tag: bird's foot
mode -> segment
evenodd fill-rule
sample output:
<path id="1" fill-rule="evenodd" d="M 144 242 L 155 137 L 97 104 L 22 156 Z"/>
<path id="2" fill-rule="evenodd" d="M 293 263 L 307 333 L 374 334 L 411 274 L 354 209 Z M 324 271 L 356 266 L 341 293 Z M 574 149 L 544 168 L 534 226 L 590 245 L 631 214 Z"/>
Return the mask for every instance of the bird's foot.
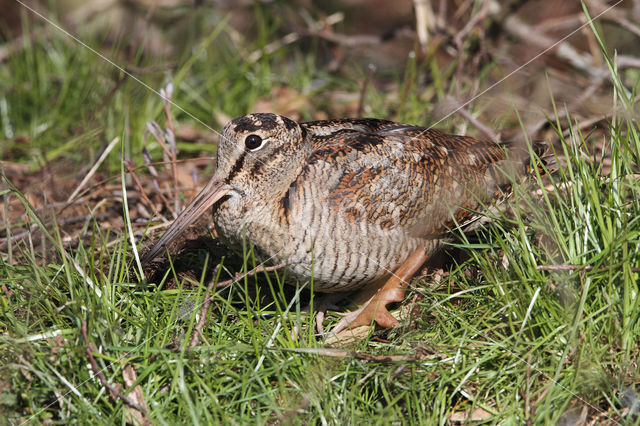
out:
<path id="1" fill-rule="evenodd" d="M 338 293 L 329 293 L 321 296 L 318 305 L 315 309 L 316 313 L 315 318 L 316 326 L 316 330 L 318 334 L 323 334 L 324 330 L 323 323 L 326 317 L 327 310 L 339 310 L 339 307 L 335 305 L 337 301 L 344 297 L 344 294 Z"/>
<path id="2" fill-rule="evenodd" d="M 367 300 L 356 310 L 345 315 L 330 332 L 335 335 L 346 329 L 353 329 L 357 327 L 368 325 L 375 321 L 380 326 L 386 328 L 392 327 L 398 325 L 398 320 L 390 314 L 386 306 L 391 303 L 396 302 L 401 302 L 404 298 L 405 291 L 409 281 L 427 259 L 424 247 L 420 245 L 384 284 Z"/>
<path id="3" fill-rule="evenodd" d="M 313 306 L 308 305 L 301 309 L 301 312 L 307 312 L 305 313 L 315 312 L 316 332 L 321 335 L 324 331 L 323 323 L 326 317 L 327 310 L 339 310 L 335 303 L 345 296 L 344 294 L 338 293 L 330 293 L 328 294 L 324 294 L 318 298 L 318 303 Z M 299 332 L 297 324 L 295 325 L 292 331 L 291 336 L 293 340 L 297 339 Z"/>

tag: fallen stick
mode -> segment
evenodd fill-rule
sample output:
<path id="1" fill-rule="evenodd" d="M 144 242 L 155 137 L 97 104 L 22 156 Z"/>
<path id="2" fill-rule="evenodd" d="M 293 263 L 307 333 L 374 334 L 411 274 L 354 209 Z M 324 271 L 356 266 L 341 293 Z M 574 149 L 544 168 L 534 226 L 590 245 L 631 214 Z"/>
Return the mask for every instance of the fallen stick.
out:
<path id="1" fill-rule="evenodd" d="M 579 270 L 590 271 L 594 269 L 594 266 L 582 265 L 575 265 L 562 264 L 558 265 L 540 265 L 536 267 L 537 270 L 548 271 L 572 271 Z M 630 268 L 632 273 L 640 273 L 640 268 L 635 268 Z M 607 267 L 601 266 L 596 269 L 603 270 Z"/>
<path id="2" fill-rule="evenodd" d="M 91 366 L 92 370 L 103 386 L 109 390 L 113 399 L 116 400 L 120 399 L 127 405 L 139 411 L 145 415 L 148 414 L 146 410 L 130 398 L 123 394 L 111 384 L 107 380 L 102 371 L 100 370 L 94 357 L 88 341 L 87 332 L 87 324 L 84 320 L 81 326 L 81 332 Z"/>

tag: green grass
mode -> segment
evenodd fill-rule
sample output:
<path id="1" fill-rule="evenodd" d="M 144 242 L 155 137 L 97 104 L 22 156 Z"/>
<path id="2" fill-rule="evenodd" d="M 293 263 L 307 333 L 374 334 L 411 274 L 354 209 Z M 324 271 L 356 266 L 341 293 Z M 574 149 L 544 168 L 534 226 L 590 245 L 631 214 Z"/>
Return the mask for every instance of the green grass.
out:
<path id="1" fill-rule="evenodd" d="M 17 227 L 33 225 L 42 231 L 8 245 L 0 260 L 0 413 L 8 423 L 124 423 L 132 411 L 113 397 L 92 372 L 80 328 L 86 322 L 91 351 L 108 382 L 121 385 L 125 394 L 134 387 L 124 385 L 124 366 L 133 366 L 153 423 L 438 423 L 467 418 L 468 411 L 487 423 L 557 423 L 569 410 L 587 408 L 590 419 L 598 415 L 600 422 L 635 422 L 623 414 L 622 392 L 639 384 L 640 301 L 637 269 L 640 265 L 640 183 L 637 176 L 640 154 L 640 132 L 631 100 L 613 68 L 612 109 L 618 111 L 601 137 L 604 155 L 592 154 L 593 137 L 553 119 L 563 166 L 548 182 L 537 176 L 532 185 L 517 187 L 517 201 L 487 229 L 471 237 L 463 236 L 451 245 L 466 253 L 467 260 L 454 263 L 442 279 L 415 282 L 405 304 L 417 299 L 413 317 L 392 331 L 377 331 L 337 352 L 312 334 L 313 319 L 301 311 L 309 296 L 283 285 L 280 273 L 247 278 L 214 294 L 199 346 L 189 347 L 213 269 L 211 258 L 196 276 L 179 275 L 179 264 L 153 282 L 141 283 L 133 254 L 130 218 L 121 228 L 108 229 L 92 218 L 84 226 L 91 237 L 71 245 L 60 228 L 29 204 L 25 188 L 17 187 L 3 173 L 1 192 L 7 206 L 23 205 L 25 218 L 2 225 L 3 236 L 14 235 Z M 120 135 L 124 154 L 140 165 L 146 122 L 163 119 L 161 99 L 128 78 L 110 99 L 108 93 L 122 75 L 58 33 L 46 31 L 47 35 L 16 51 L 0 69 L 0 100 L 8 105 L 1 118 L 2 158 L 34 170 L 51 161 L 77 165 L 65 173 L 73 174 L 108 141 Z M 317 70 L 312 52 L 299 51 L 293 62 L 283 49 L 248 64 L 232 46 L 221 15 L 220 24 L 187 47 L 170 74 L 152 73 L 142 77 L 152 88 L 174 83 L 174 101 L 191 115 L 174 109 L 175 119 L 207 130 L 200 121 L 220 130 L 215 114 L 240 115 L 277 86 L 291 87 L 310 99 L 310 109 L 300 112 L 307 120 L 327 105 L 323 93 L 336 89 L 358 93 L 358 80 Z M 399 105 L 374 88 L 367 99 L 374 115 L 417 123 L 430 122 L 424 101 L 445 96 L 453 70 L 439 70 L 433 88 L 419 89 L 418 73 L 437 69 L 434 58 L 383 78 L 398 81 L 400 94 L 408 84 L 408 97 Z M 260 25 L 256 40 L 244 46 L 249 53 L 269 43 L 279 23 L 258 8 L 255 13 Z M 219 279 L 227 278 L 230 271 L 256 266 L 249 251 L 243 259 L 224 259 Z M 115 151 L 101 170 L 119 184 L 121 164 Z M 591 269 L 542 271 L 538 265 L 575 265 Z M 108 56 L 126 62 L 125 48 L 115 47 Z M 206 260 L 197 252 L 183 262 L 200 264 Z M 159 145 L 148 143 L 153 158 L 162 158 Z M 289 336 L 296 325 L 301 332 L 298 341 Z M 609 171 L 604 169 L 604 158 L 612 158 Z M 400 359 L 384 360 L 384 355 L 401 355 Z M 491 63 L 481 75 L 487 78 Z"/>

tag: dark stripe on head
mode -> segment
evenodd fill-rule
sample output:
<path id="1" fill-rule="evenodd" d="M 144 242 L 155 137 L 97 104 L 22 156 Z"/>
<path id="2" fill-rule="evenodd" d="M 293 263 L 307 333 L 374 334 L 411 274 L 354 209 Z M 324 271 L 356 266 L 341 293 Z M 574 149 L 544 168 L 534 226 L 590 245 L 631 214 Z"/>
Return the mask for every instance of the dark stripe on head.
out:
<path id="1" fill-rule="evenodd" d="M 247 152 L 243 152 L 240 156 L 236 161 L 231 170 L 228 177 L 224 180 L 228 185 L 235 176 L 236 176 L 243 166 L 245 157 Z"/>
<path id="2" fill-rule="evenodd" d="M 255 177 L 260 175 L 261 173 L 262 165 L 263 167 L 264 163 L 263 161 L 256 161 L 254 165 L 252 167 L 250 171 L 250 173 L 251 177 Z"/>
<path id="3" fill-rule="evenodd" d="M 277 127 L 278 123 L 276 115 L 271 113 L 256 113 L 236 118 L 231 122 L 234 126 L 234 132 L 253 132 L 259 130 L 271 130 Z"/>
<path id="4" fill-rule="evenodd" d="M 281 117 L 285 126 L 287 130 L 294 130 L 298 125 L 297 123 L 286 117 L 282 116 Z"/>

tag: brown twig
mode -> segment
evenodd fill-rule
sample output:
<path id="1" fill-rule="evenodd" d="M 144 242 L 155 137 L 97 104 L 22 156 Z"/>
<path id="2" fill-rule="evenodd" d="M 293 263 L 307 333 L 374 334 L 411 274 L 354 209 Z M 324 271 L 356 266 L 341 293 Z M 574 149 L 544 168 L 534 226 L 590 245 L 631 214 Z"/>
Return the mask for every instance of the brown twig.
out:
<path id="1" fill-rule="evenodd" d="M 399 374 L 406 369 L 407 365 L 408 364 L 400 364 L 393 372 L 390 376 L 387 382 L 387 385 L 390 386 L 392 385 L 393 381 L 398 375 Z"/>
<path id="2" fill-rule="evenodd" d="M 577 271 L 575 270 L 590 271 L 594 269 L 594 266 L 582 265 L 578 265 L 560 264 L 558 265 L 539 265 L 535 268 L 538 270 L 545 271 Z M 640 273 L 640 268 L 631 267 L 630 269 L 632 273 Z M 607 268 L 604 266 L 600 266 L 597 270 L 603 270 Z"/>
<path id="3" fill-rule="evenodd" d="M 546 35 L 536 31 L 535 28 L 525 22 L 515 15 L 510 15 L 505 21 L 503 26 L 506 31 L 513 36 L 530 44 L 537 46 L 542 49 L 548 49 L 552 47 L 549 52 L 543 51 L 546 54 L 552 52 L 559 58 L 568 62 L 574 67 L 593 77 L 597 77 L 606 71 L 596 67 L 591 55 L 580 52 L 572 45 L 567 41 L 558 42 L 554 39 Z"/>
<path id="4" fill-rule="evenodd" d="M 199 337 L 205 324 L 207 315 L 211 300 L 209 296 L 216 282 L 221 266 L 220 264 L 215 267 L 213 274 L 213 277 L 210 282 L 205 293 L 204 299 L 202 303 L 199 321 L 198 322 L 194 329 L 192 338 L 190 342 L 189 347 L 196 347 L 199 343 Z"/>
<path id="5" fill-rule="evenodd" d="M 109 144 L 105 149 L 96 162 L 78 186 L 68 198 L 67 201 L 69 204 L 73 199 L 81 190 L 91 178 L 95 173 L 99 167 L 104 161 L 113 148 L 117 145 L 119 141 L 119 137 L 115 137 Z"/>
<path id="6" fill-rule="evenodd" d="M 97 362 L 93 356 L 87 335 L 87 324 L 84 320 L 81 326 L 81 332 L 86 349 L 86 352 L 90 362 L 93 373 L 98 377 L 102 385 L 109 390 L 113 399 L 117 401 L 119 399 L 123 401 L 126 405 L 139 411 L 145 415 L 147 414 L 147 410 L 143 407 L 142 407 L 127 396 L 122 394 L 116 387 L 109 383 L 103 373 L 99 368 Z"/>
<path id="7" fill-rule="evenodd" d="M 177 184 L 177 168 L 176 166 L 177 162 L 176 154 L 174 154 L 173 149 L 167 146 L 165 142 L 165 137 L 169 135 L 170 131 L 165 133 L 156 122 L 152 121 L 147 123 L 147 129 L 151 135 L 155 138 L 162 148 L 166 159 L 172 170 L 174 191 L 173 190 L 174 199 L 174 210 L 167 202 L 167 207 L 171 210 L 174 215 L 178 211 L 175 207 L 179 207 L 178 203 Z"/>
<path id="8" fill-rule="evenodd" d="M 453 20 L 457 20 L 461 18 L 473 4 L 473 0 L 465 0 L 465 1 L 461 3 L 454 13 L 453 16 Z"/>
<path id="9" fill-rule="evenodd" d="M 332 42 L 344 47 L 351 48 L 365 46 L 375 46 L 380 44 L 381 40 L 380 36 L 370 35 L 353 35 L 353 36 L 335 33 L 325 30 L 314 31 L 308 30 L 303 30 L 303 35 L 313 36 Z"/>
<path id="10" fill-rule="evenodd" d="M 568 138 L 572 133 L 579 132 L 586 129 L 590 128 L 595 125 L 601 122 L 610 118 L 613 114 L 613 112 L 601 116 L 592 118 L 579 122 L 576 127 L 570 127 L 566 129 L 563 133 L 563 138 Z"/>
<path id="11" fill-rule="evenodd" d="M 559 110 L 554 118 L 560 119 L 564 119 L 567 115 L 569 113 L 577 107 L 583 105 L 585 101 L 591 98 L 602 85 L 605 80 L 605 75 L 600 75 L 594 79 L 587 89 L 583 91 L 581 95 L 568 105 L 565 109 Z M 535 123 L 531 126 L 527 128 L 527 133 L 530 135 L 534 135 L 544 126 L 548 123 L 547 117 Z"/>
<path id="12" fill-rule="evenodd" d="M 151 161 L 151 157 L 146 149 L 147 148 L 143 148 L 142 153 L 145 165 L 152 176 L 153 180 L 154 187 L 155 187 L 159 196 L 162 201 L 163 205 L 165 205 L 171 213 L 173 217 L 175 217 L 175 213 L 166 197 L 164 196 L 163 192 L 160 187 L 157 179 L 158 175 L 157 170 L 153 166 L 154 162 Z"/>
<path id="13" fill-rule="evenodd" d="M 167 159 L 168 160 L 163 163 L 167 165 L 171 165 L 176 162 L 172 158 L 171 160 L 172 154 L 171 150 L 167 146 L 164 139 L 164 132 L 157 122 L 152 121 L 147 123 L 147 129 L 149 133 L 153 136 L 161 147 Z"/>
<path id="14" fill-rule="evenodd" d="M 532 418 L 535 415 L 537 406 L 547 394 L 550 388 L 548 385 L 547 387 L 545 387 L 536 400 L 531 406 L 531 414 Z"/>
<path id="15" fill-rule="evenodd" d="M 81 204 L 87 201 L 82 197 L 80 197 L 70 203 L 66 201 L 56 202 L 51 202 L 37 208 L 33 208 L 34 213 L 40 213 L 46 210 L 50 211 L 59 207 L 67 207 L 73 205 Z M 20 215 L 13 218 L 10 223 L 14 223 L 25 220 L 29 214 L 25 212 Z M 8 221 L 9 215 L 5 213 L 5 217 Z M 64 208 L 56 212 L 56 214 L 60 214 L 60 213 Z"/>
<path id="16" fill-rule="evenodd" d="M 118 90 L 123 84 L 129 75 L 129 73 L 125 72 L 119 78 L 114 85 L 105 96 L 99 105 L 94 110 L 90 111 L 89 115 L 87 119 L 89 122 L 94 120 L 98 112 L 100 112 L 108 103 L 111 100 Z"/>
<path id="17" fill-rule="evenodd" d="M 615 58 L 617 58 L 617 64 L 619 68 L 640 68 L 640 58 L 632 56 L 624 55 L 619 55 Z"/>
<path id="18" fill-rule="evenodd" d="M 173 91 L 173 86 L 170 82 L 166 87 L 160 90 L 160 93 L 163 101 L 165 114 L 167 118 L 168 127 L 165 133 L 165 138 L 169 146 L 171 157 L 170 155 L 173 182 L 174 192 L 174 207 L 176 212 L 181 212 L 181 203 L 178 190 L 178 177 L 176 160 L 178 155 L 177 146 L 175 138 L 175 130 L 173 122 L 173 118 L 170 110 Z"/>
<path id="19" fill-rule="evenodd" d="M 296 32 L 301 35 L 320 38 L 336 44 L 343 47 L 355 47 L 380 44 L 381 40 L 379 36 L 375 35 L 348 35 L 336 33 L 332 31 L 332 26 L 344 20 L 344 13 L 340 12 L 330 15 L 321 21 L 313 22 L 308 22 L 306 28 L 299 28 Z"/>
<path id="20" fill-rule="evenodd" d="M 173 91 L 173 86 L 170 82 L 165 89 L 161 89 L 160 92 L 162 99 L 164 107 L 164 111 L 168 121 L 168 127 L 171 133 L 175 135 L 175 129 L 173 123 L 173 118 L 170 110 Z"/>
<path id="21" fill-rule="evenodd" d="M 456 112 L 463 116 L 463 118 L 472 124 L 492 141 L 499 141 L 499 135 L 494 132 L 487 126 L 478 120 L 468 111 L 455 99 L 452 96 L 448 95 L 446 99 L 456 107 L 455 112 Z"/>
<path id="22" fill-rule="evenodd" d="M 490 0 L 485 0 L 479 12 L 470 19 L 467 23 L 455 36 L 453 40 L 457 47 L 460 54 L 462 54 L 462 44 L 463 40 L 467 35 L 477 25 L 487 17 L 489 9 Z"/>
<path id="23" fill-rule="evenodd" d="M 620 8 L 610 10 L 607 14 L 602 15 L 602 19 L 617 23 L 621 27 L 639 37 L 640 37 L 640 26 L 627 19 L 629 15 L 629 11 Z M 589 7 L 593 9 L 593 14 L 600 14 L 609 6 L 600 0 L 589 0 L 587 3 Z"/>
<path id="24" fill-rule="evenodd" d="M 283 263 L 278 265 L 266 267 L 262 266 L 259 266 L 245 273 L 237 273 L 233 279 L 226 280 L 217 283 L 216 288 L 220 288 L 225 287 L 246 277 L 252 276 L 258 273 L 263 272 L 268 272 L 276 270 L 281 269 L 288 265 Z"/>
<path id="25" fill-rule="evenodd" d="M 300 352 L 335 358 L 354 358 L 367 361 L 384 362 L 400 362 L 419 361 L 436 357 L 438 356 L 420 352 L 413 354 L 391 355 L 380 355 L 372 354 L 356 351 L 352 351 L 330 348 L 298 348 L 291 351 L 296 352 Z"/>
<path id="26" fill-rule="evenodd" d="M 107 184 L 120 178 L 120 173 L 114 175 L 97 182 L 83 190 L 79 195 L 83 197 L 95 190 Z M 200 166 L 208 165 L 210 161 L 216 159 L 213 157 L 202 157 L 190 159 L 176 160 L 176 163 L 185 163 L 190 162 Z M 172 161 L 161 161 L 151 162 L 150 157 L 148 163 L 143 151 L 143 158 L 145 158 L 145 165 L 135 166 L 134 171 L 145 168 L 152 170 L 154 165 L 161 165 L 170 164 Z M 163 200 L 169 211 L 174 214 L 173 210 L 166 199 L 163 195 L 164 194 L 172 191 L 161 189 L 156 179 L 154 181 L 154 186 Z M 121 194 L 115 197 L 105 196 L 101 192 L 100 198 L 114 198 L 121 199 Z M 189 190 L 193 188 L 187 187 L 180 186 L 177 190 Z M 135 191 L 129 191 L 129 198 L 138 193 Z M 113 186 L 118 190 L 121 190 L 121 184 Z M 80 197 L 70 205 L 79 203 Z M 102 188 L 102 190 L 109 189 L 107 188 Z M 62 210 L 69 206 L 65 206 Z M 157 173 L 155 175 L 157 178 Z"/>
<path id="27" fill-rule="evenodd" d="M 40 231 L 38 224 L 32 224 L 30 229 L 11 236 L 6 238 L 0 238 L 0 250 L 6 249 L 8 244 L 22 240 L 30 235 L 34 236 L 33 235 Z M 77 216 L 69 217 L 61 220 L 56 223 L 62 226 L 72 224 L 90 219 L 92 217 L 99 221 L 104 220 L 110 217 L 112 215 L 109 213 L 102 213 L 95 216 L 89 215 L 89 214 Z"/>
<path id="28" fill-rule="evenodd" d="M 293 32 L 286 35 L 280 39 L 270 43 L 266 45 L 262 48 L 255 51 L 248 55 L 247 62 L 254 63 L 258 61 L 264 54 L 268 55 L 273 53 L 279 49 L 295 42 L 300 39 L 300 34 Z"/>
<path id="29" fill-rule="evenodd" d="M 156 215 L 160 211 L 158 207 L 148 198 L 140 180 L 135 173 L 135 169 L 132 163 L 128 160 L 124 160 L 124 164 L 133 180 L 140 193 L 142 199 L 144 204 L 148 205 L 154 212 Z"/>
<path id="30" fill-rule="evenodd" d="M 535 30 L 543 33 L 551 31 L 570 30 L 570 31 L 575 30 L 583 23 L 582 17 L 585 15 L 581 12 L 571 15 L 567 15 L 545 19 L 545 20 L 534 24 L 533 27 Z"/>

